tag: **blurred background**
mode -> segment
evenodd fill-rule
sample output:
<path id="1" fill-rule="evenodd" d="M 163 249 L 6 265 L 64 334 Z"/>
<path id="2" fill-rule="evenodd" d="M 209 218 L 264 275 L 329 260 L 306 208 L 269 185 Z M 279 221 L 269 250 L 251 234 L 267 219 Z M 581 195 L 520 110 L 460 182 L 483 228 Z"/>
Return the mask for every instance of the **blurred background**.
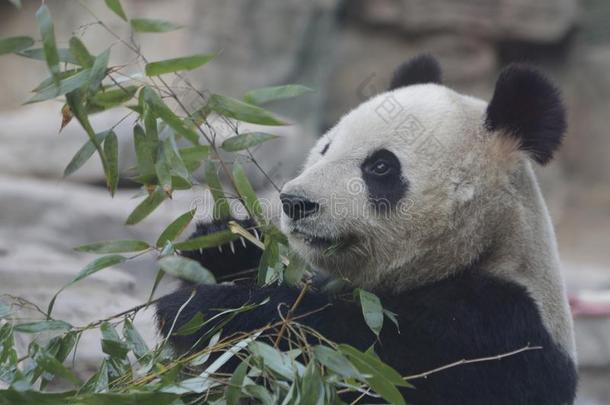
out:
<path id="1" fill-rule="evenodd" d="M 216 60 L 188 76 L 198 88 L 240 98 L 248 89 L 296 82 L 311 87 L 316 92 L 272 108 L 296 124 L 275 131 L 285 137 L 256 151 L 268 172 L 278 184 L 294 175 L 310 145 L 343 114 L 369 97 L 384 90 L 395 65 L 423 51 L 435 55 L 442 64 L 445 83 L 461 92 L 489 100 L 498 71 L 509 62 L 526 61 L 539 66 L 560 85 L 569 111 L 569 133 L 557 160 L 538 172 L 555 223 L 564 270 L 574 309 L 581 376 L 578 404 L 610 404 L 610 127 L 610 1 L 604 0 L 312 0 L 122 0 L 128 16 L 168 19 L 185 27 L 167 34 L 142 34 L 135 39 L 142 44 L 142 53 L 152 61 L 193 54 L 222 51 Z M 73 252 L 73 246 L 104 239 L 153 238 L 175 217 L 192 206 L 208 207 L 208 194 L 197 189 L 176 197 L 140 225 L 125 228 L 123 222 L 138 201 L 131 198 L 136 191 L 127 180 L 115 198 L 110 200 L 104 186 L 103 173 L 95 158 L 67 180 L 61 177 L 65 166 L 87 137 L 75 122 L 58 134 L 61 121 L 60 101 L 22 106 L 33 88 L 48 76 L 44 63 L 12 55 L 0 57 L 0 292 L 24 296 L 44 306 L 55 292 L 92 258 Z M 104 270 L 63 294 L 56 307 L 57 317 L 79 324 L 132 307 L 147 297 L 156 271 L 151 260 L 144 258 L 126 268 Z M 70 35 L 80 36 L 94 54 L 111 46 L 111 64 L 125 64 L 132 74 L 143 71 L 132 53 L 95 21 L 99 18 L 121 37 L 130 39 L 129 27 L 97 1 L 49 0 L 59 46 L 66 47 Z M 0 37 L 23 35 L 38 37 L 34 14 L 40 2 L 25 0 L 20 11 L 7 0 L 0 0 Z M 117 127 L 122 168 L 134 163 L 131 148 L 132 120 L 127 119 Z M 124 110 L 117 109 L 99 115 L 92 121 L 97 130 L 109 128 L 126 115 Z M 258 172 L 250 171 L 259 194 L 273 196 L 275 192 Z M 83 367 L 96 365 L 100 357 L 88 350 L 86 338 L 82 344 Z M 96 336 L 89 344 L 100 344 Z"/>

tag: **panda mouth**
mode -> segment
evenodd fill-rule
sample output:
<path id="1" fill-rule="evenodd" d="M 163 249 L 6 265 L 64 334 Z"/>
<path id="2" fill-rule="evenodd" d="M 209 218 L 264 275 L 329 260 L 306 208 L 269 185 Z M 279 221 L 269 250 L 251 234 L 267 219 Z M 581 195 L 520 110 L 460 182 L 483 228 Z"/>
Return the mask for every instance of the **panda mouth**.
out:
<path id="1" fill-rule="evenodd" d="M 314 248 L 321 249 L 328 251 L 333 251 L 345 247 L 349 242 L 352 238 L 345 237 L 333 238 L 317 236 L 307 232 L 297 229 L 292 230 L 292 234 L 298 237 L 307 245 Z"/>

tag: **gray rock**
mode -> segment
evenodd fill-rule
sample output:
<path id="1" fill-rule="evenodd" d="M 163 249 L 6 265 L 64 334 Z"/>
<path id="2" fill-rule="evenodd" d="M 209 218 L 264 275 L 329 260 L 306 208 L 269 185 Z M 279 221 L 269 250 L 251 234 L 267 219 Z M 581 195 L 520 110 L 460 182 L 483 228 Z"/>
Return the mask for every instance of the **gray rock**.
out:
<path id="1" fill-rule="evenodd" d="M 461 0 L 456 1 L 436 0 L 364 0 L 359 2 L 361 7 L 361 18 L 368 23 L 392 25 L 410 32 L 425 33 L 444 30 L 489 38 L 522 40 L 533 42 L 552 42 L 563 38 L 576 22 L 578 8 L 576 0 L 548 0 L 532 2 L 525 0 L 503 0 L 493 1 Z"/>

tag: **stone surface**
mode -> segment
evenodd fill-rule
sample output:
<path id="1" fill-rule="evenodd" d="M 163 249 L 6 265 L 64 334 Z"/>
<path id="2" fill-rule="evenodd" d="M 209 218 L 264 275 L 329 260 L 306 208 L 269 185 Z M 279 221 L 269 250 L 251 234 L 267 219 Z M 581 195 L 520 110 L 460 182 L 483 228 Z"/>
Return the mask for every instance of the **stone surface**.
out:
<path id="1" fill-rule="evenodd" d="M 443 0 L 360 0 L 361 18 L 369 24 L 390 24 L 411 32 L 423 33 L 446 30 L 479 36 L 506 39 L 514 39 L 535 42 L 550 42 L 559 40 L 573 28 L 576 20 L 578 3 L 574 0 L 542 0 L 534 2 L 526 0 L 500 0 L 496 1 L 464 0 L 449 1 Z"/>

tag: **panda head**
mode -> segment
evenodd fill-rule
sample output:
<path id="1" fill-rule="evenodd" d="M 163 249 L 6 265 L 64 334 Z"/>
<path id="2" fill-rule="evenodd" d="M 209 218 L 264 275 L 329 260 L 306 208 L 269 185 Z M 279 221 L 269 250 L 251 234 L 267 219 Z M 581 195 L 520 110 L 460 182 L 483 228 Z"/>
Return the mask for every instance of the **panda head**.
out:
<path id="1" fill-rule="evenodd" d="M 511 232 L 515 224 L 508 219 L 519 209 L 528 210 L 533 176 L 529 161 L 546 164 L 560 144 L 566 127 L 565 112 L 557 89 L 538 71 L 524 65 L 510 65 L 501 72 L 490 103 L 455 92 L 442 85 L 439 65 L 431 56 L 420 56 L 400 66 L 393 76 L 389 90 L 363 103 L 347 114 L 321 138 L 311 152 L 302 173 L 283 187 L 281 195 L 283 210 L 281 225 L 294 249 L 316 268 L 346 279 L 357 285 L 372 287 L 383 285 L 398 288 L 442 278 L 474 262 L 493 248 L 497 241 Z"/>

